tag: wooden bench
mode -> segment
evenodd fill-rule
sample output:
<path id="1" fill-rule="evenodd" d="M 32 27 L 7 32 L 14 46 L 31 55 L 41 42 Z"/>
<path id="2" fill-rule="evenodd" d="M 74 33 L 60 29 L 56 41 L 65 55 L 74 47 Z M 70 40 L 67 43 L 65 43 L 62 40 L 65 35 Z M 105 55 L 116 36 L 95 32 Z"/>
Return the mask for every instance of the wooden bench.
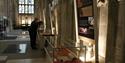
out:
<path id="1" fill-rule="evenodd" d="M 0 63 L 6 63 L 7 61 L 7 56 L 0 56 Z"/>

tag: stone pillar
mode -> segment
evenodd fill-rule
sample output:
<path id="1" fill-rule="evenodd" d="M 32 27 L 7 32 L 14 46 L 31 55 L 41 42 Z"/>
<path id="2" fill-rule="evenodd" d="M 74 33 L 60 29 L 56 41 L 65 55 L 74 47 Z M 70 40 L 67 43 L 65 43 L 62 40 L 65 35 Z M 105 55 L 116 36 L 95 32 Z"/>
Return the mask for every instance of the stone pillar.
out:
<path id="1" fill-rule="evenodd" d="M 16 9 L 12 9 L 15 7 L 13 6 L 14 4 L 13 0 L 0 0 L 0 16 L 4 16 L 7 17 L 8 21 L 9 21 L 8 26 L 6 30 L 6 32 L 9 32 L 12 28 L 12 22 L 14 19 L 15 15 L 14 14 L 14 10 Z"/>
<path id="2" fill-rule="evenodd" d="M 4 15 L 3 14 L 3 5 L 4 3 L 3 2 L 5 1 L 1 0 L 0 1 L 0 16 Z"/>
<path id="3" fill-rule="evenodd" d="M 41 0 L 35 0 L 35 17 L 39 18 L 42 22 L 43 20 L 43 2 L 45 1 Z M 45 4 L 45 3 L 44 2 L 44 4 Z"/>
<path id="4" fill-rule="evenodd" d="M 107 51 L 106 55 L 107 53 L 106 58 L 106 63 L 124 63 L 125 59 L 124 61 L 125 55 L 125 48 L 124 50 L 125 44 L 125 27 L 124 29 L 125 25 L 125 7 L 124 9 L 125 5 L 125 0 L 110 0 L 109 3 L 109 22 L 108 26 L 109 24 L 108 28 L 107 43 Z"/>
<path id="5" fill-rule="evenodd" d="M 15 19 L 15 11 L 14 0 L 7 0 L 6 2 L 7 10 L 6 8 L 7 12 L 6 11 L 7 15 L 7 18 L 9 22 L 7 23 L 9 23 L 6 31 L 7 31 L 7 33 L 13 30 L 13 22 Z"/>
<path id="6" fill-rule="evenodd" d="M 104 6 L 106 7 L 100 7 L 100 15 L 99 28 L 99 37 L 98 41 L 99 51 L 99 55 L 103 57 L 105 57 L 106 45 L 107 32 L 108 20 L 108 6 Z"/>
<path id="7" fill-rule="evenodd" d="M 108 4 L 104 4 L 104 5 L 99 7 L 99 16 L 98 20 L 99 18 L 98 25 L 98 44 L 97 43 L 96 46 L 98 45 L 98 49 L 99 60 L 102 58 L 105 58 L 106 50 L 106 42 L 107 36 L 108 22 Z M 105 61 L 104 59 L 103 62 Z M 99 61 L 99 62 L 100 62 L 101 61 Z"/>
<path id="8" fill-rule="evenodd" d="M 0 0 L 0 16 L 7 16 L 7 9 L 6 0 Z"/>
<path id="9" fill-rule="evenodd" d="M 115 63 L 114 60 L 115 51 L 116 43 L 116 35 L 117 31 L 116 33 L 117 28 L 118 14 L 118 4 L 116 0 L 109 0 L 108 5 L 109 3 L 108 8 L 108 24 L 107 37 L 106 51 L 106 63 Z"/>
<path id="10" fill-rule="evenodd" d="M 93 5 L 94 13 L 94 19 L 95 23 L 94 21 L 94 27 L 95 27 L 94 31 L 95 37 L 94 35 L 95 39 L 95 63 L 99 63 L 99 60 L 98 55 L 99 57 L 98 52 L 98 39 L 99 27 L 99 8 L 97 6 L 97 2 L 95 1 L 93 1 Z"/>
<path id="11" fill-rule="evenodd" d="M 115 63 L 124 63 L 125 61 L 124 57 L 125 59 L 125 47 L 124 49 L 125 45 L 125 0 L 118 0 L 119 4 L 118 18 L 117 28 L 117 32 L 116 36 L 117 34 L 116 39 L 116 48 L 115 59 Z"/>

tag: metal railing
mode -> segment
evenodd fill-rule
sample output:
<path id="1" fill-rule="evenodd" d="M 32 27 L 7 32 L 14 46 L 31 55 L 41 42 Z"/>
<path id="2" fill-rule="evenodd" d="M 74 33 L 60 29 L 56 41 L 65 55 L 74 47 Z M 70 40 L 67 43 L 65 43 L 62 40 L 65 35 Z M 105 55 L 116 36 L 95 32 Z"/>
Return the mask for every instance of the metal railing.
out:
<path id="1" fill-rule="evenodd" d="M 45 40 L 45 44 L 46 46 L 44 48 L 46 52 L 47 55 L 49 56 L 50 60 L 54 62 L 56 60 L 62 60 L 60 61 L 64 60 L 62 61 L 67 61 L 67 60 L 70 61 L 74 58 L 79 58 L 77 59 L 81 60 L 79 59 L 80 55 L 83 55 L 84 59 L 84 62 L 86 62 L 86 46 L 78 47 L 73 46 L 75 47 L 72 46 L 67 46 L 63 47 L 65 46 L 59 47 L 54 47 L 51 43 L 50 41 L 52 40 L 46 38 Z M 83 52 L 85 53 L 82 53 Z M 66 59 L 66 58 L 67 58 L 68 59 Z"/>

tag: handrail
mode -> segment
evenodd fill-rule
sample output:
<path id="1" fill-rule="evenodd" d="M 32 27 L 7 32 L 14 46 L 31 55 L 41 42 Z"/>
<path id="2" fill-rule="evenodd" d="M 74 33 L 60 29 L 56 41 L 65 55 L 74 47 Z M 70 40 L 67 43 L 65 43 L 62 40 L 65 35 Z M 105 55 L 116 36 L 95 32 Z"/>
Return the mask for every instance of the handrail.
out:
<path id="1" fill-rule="evenodd" d="M 53 48 L 55 47 L 49 42 L 49 39 L 46 39 L 48 44 Z"/>
<path id="2" fill-rule="evenodd" d="M 46 48 L 44 46 L 44 49 L 49 58 L 51 58 L 51 57 L 48 52 Z M 52 59 L 49 60 L 54 61 Z"/>
<path id="3" fill-rule="evenodd" d="M 45 39 L 49 47 L 50 46 L 52 50 L 51 51 L 53 51 L 53 56 L 54 56 L 54 50 L 56 50 L 56 49 L 64 49 L 64 48 L 67 48 L 67 51 L 69 51 L 69 53 L 71 53 L 73 55 L 73 57 L 77 57 L 78 58 L 77 54 L 74 53 L 72 50 L 74 50 L 70 48 L 76 48 L 77 51 L 80 51 L 77 48 L 85 48 L 86 51 L 86 46 L 83 45 L 83 46 L 75 47 L 70 44 L 74 43 L 74 42 L 69 43 L 69 42 L 64 42 L 64 44 L 67 44 L 70 45 L 70 46 L 67 47 L 66 46 L 63 46 L 63 47 L 55 47 L 51 44 L 51 42 L 49 41 L 50 39 L 47 38 Z M 50 54 L 49 54 L 49 49 L 48 49 L 45 47 L 45 50 L 48 56 L 49 55 L 50 58 L 53 58 L 50 56 Z M 85 52 L 85 62 L 86 62 L 86 52 Z M 54 58 L 52 60 L 54 61 Z M 75 50 L 75 49 L 74 49 Z"/>
<path id="4" fill-rule="evenodd" d="M 62 47 L 56 49 L 65 48 L 80 48 L 85 47 L 87 46 L 84 46 L 80 47 Z M 55 48 L 49 41 L 49 39 L 46 39 L 48 44 L 53 48 Z M 71 44 L 67 42 L 68 43 L 64 42 L 66 44 Z"/>

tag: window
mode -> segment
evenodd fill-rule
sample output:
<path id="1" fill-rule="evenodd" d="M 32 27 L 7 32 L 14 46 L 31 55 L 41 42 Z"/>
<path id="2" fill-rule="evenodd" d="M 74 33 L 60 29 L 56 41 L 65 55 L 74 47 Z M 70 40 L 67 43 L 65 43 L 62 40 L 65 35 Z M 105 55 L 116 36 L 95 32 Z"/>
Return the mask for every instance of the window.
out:
<path id="1" fill-rule="evenodd" d="M 16 22 L 16 28 L 27 28 L 29 25 L 30 27 L 30 25 L 34 18 L 34 0 L 18 0 L 18 9 L 17 7 L 18 11 L 17 14 L 18 12 L 18 17 L 17 15 L 18 18 Z"/>
<path id="2" fill-rule="evenodd" d="M 19 14 L 34 14 L 34 0 L 19 0 L 18 5 L 19 3 L 18 12 L 19 10 Z"/>

